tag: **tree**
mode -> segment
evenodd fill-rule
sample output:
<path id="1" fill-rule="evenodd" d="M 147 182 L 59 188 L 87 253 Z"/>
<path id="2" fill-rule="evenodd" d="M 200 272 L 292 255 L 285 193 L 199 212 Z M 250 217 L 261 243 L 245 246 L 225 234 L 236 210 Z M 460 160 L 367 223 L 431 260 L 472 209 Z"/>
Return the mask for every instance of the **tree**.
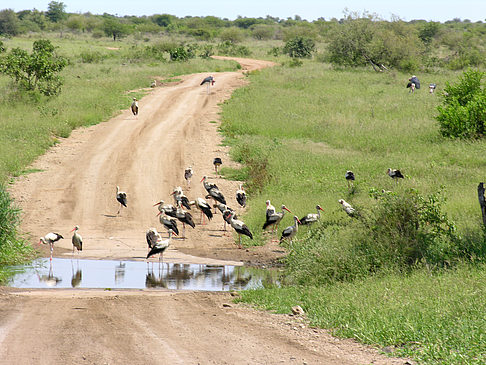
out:
<path id="1" fill-rule="evenodd" d="M 471 69 L 464 72 L 463 75 L 457 84 L 446 83 L 445 92 L 442 105 L 438 106 L 439 115 L 435 118 L 439 121 L 441 134 L 447 137 L 472 138 L 476 138 L 484 136 L 486 129 L 486 90 L 481 84 L 485 73 Z"/>
<path id="2" fill-rule="evenodd" d="M 8 53 L 3 53 L 0 58 L 0 72 L 12 77 L 21 89 L 30 90 L 38 90 L 43 94 L 48 96 L 57 94 L 61 91 L 62 80 L 59 74 L 68 63 L 67 59 L 61 56 L 55 55 L 55 48 L 49 40 L 43 39 L 33 42 L 33 50 L 31 54 L 24 50 L 19 48 L 14 48 Z"/>
<path id="3" fill-rule="evenodd" d="M 244 36 L 242 31 L 238 28 L 234 27 L 230 27 L 222 31 L 220 35 L 220 38 L 223 42 L 228 41 L 234 44 L 242 41 Z"/>
<path id="4" fill-rule="evenodd" d="M 1 11 L 0 12 L 0 34 L 11 36 L 14 36 L 20 33 L 20 23 L 16 13 L 11 9 L 6 9 Z"/>
<path id="5" fill-rule="evenodd" d="M 46 16 L 48 17 L 51 22 L 56 23 L 62 21 L 66 16 L 65 10 L 66 6 L 63 2 L 51 1 L 48 5 L 48 11 L 46 12 Z"/>
<path id="6" fill-rule="evenodd" d="M 130 34 L 130 29 L 128 25 L 122 23 L 116 19 L 111 17 L 107 18 L 105 18 L 104 21 L 103 28 L 106 35 L 109 36 L 113 37 L 113 41 L 114 41 L 127 35 Z"/>
<path id="7" fill-rule="evenodd" d="M 310 58 L 315 50 L 315 43 L 313 39 L 306 37 L 299 36 L 294 38 L 287 41 L 283 49 L 283 53 L 287 54 L 291 57 L 296 58 Z"/>

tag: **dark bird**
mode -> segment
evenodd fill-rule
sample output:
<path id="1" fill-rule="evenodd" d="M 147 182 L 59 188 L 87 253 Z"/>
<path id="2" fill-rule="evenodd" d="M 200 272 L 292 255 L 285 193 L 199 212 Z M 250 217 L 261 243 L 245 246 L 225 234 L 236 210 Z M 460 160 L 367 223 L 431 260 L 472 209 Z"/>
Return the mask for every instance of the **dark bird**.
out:
<path id="1" fill-rule="evenodd" d="M 151 248 L 155 247 L 156 243 L 162 240 L 161 236 L 160 235 L 155 228 L 150 228 L 146 233 L 146 239 L 148 246 L 148 250 L 153 249 Z"/>
<path id="2" fill-rule="evenodd" d="M 152 256 L 158 254 L 159 254 L 159 261 L 160 261 L 163 254 L 166 249 L 170 246 L 170 242 L 173 231 L 169 229 L 168 233 L 169 235 L 168 239 L 159 241 L 154 246 L 147 255 L 146 259 L 148 259 Z"/>
<path id="3" fill-rule="evenodd" d="M 247 198 L 246 193 L 242 188 L 242 183 L 241 185 L 240 183 L 239 188 L 236 192 L 236 199 L 239 205 L 246 208 L 246 202 Z"/>
<path id="4" fill-rule="evenodd" d="M 348 170 L 347 172 L 346 170 L 345 179 L 346 179 L 348 184 L 348 188 L 350 188 L 353 183 L 354 183 L 355 177 L 354 173 L 352 171 Z"/>
<path id="5" fill-rule="evenodd" d="M 39 240 L 39 244 L 41 243 L 45 244 L 49 244 L 50 248 L 50 260 L 52 260 L 53 250 L 53 244 L 61 239 L 63 239 L 63 236 L 57 233 L 51 232 L 40 238 Z"/>
<path id="6" fill-rule="evenodd" d="M 435 90 L 437 86 L 435 83 L 431 83 L 430 85 L 429 83 L 429 93 L 432 93 L 430 94 L 434 93 Z"/>
<path id="7" fill-rule="evenodd" d="M 356 213 L 355 209 L 348 203 L 345 200 L 341 199 L 337 201 L 342 205 L 343 210 L 344 210 L 349 216 L 354 217 Z"/>
<path id="8" fill-rule="evenodd" d="M 137 99 L 135 98 L 133 98 L 133 101 L 131 105 L 131 110 L 134 115 L 138 115 L 139 108 Z"/>
<path id="9" fill-rule="evenodd" d="M 116 198 L 119 203 L 120 203 L 120 207 L 117 213 L 118 214 L 119 214 L 122 207 L 122 206 L 127 207 L 127 193 L 119 190 L 119 186 L 117 186 L 116 189 Z"/>
<path id="10" fill-rule="evenodd" d="M 242 234 L 247 236 L 251 239 L 253 239 L 252 233 L 251 233 L 249 229 L 243 221 L 235 219 L 235 214 L 233 211 L 230 215 L 230 223 L 234 230 L 238 233 L 239 237 L 239 248 L 242 248 L 241 243 L 241 236 Z"/>
<path id="11" fill-rule="evenodd" d="M 407 88 L 410 88 L 412 92 L 416 89 L 420 89 L 420 82 L 418 78 L 414 75 L 409 79 L 408 85 L 407 83 Z"/>
<path id="12" fill-rule="evenodd" d="M 196 200 L 190 202 L 189 204 L 191 205 L 195 205 L 197 209 L 201 210 L 201 223 L 204 224 L 203 219 L 205 215 L 210 221 L 213 217 L 213 213 L 212 213 L 210 205 L 208 204 L 206 200 L 198 197 Z"/>
<path id="13" fill-rule="evenodd" d="M 214 164 L 216 174 L 218 174 L 218 170 L 219 166 L 223 165 L 222 164 L 222 162 L 221 158 L 217 157 L 215 157 L 213 161 L 213 166 Z"/>
<path id="14" fill-rule="evenodd" d="M 319 220 L 321 216 L 320 213 L 320 211 L 324 211 L 321 207 L 320 205 L 316 205 L 316 207 L 317 213 L 310 213 L 308 214 L 304 217 L 300 219 L 300 221 L 302 225 L 306 225 L 311 224 Z"/>
<path id="15" fill-rule="evenodd" d="M 227 223 L 230 224 L 231 214 L 232 212 L 233 214 L 233 209 L 224 204 L 220 203 L 216 203 L 214 206 L 215 208 L 217 207 L 220 211 L 222 214 L 224 222 L 224 226 L 223 230 L 226 231 L 226 225 Z M 237 219 L 237 217 L 235 214 L 234 218 Z"/>
<path id="16" fill-rule="evenodd" d="M 208 181 L 208 177 L 207 176 L 203 176 L 203 178 L 201 180 L 206 191 L 209 193 L 211 189 L 215 188 L 219 190 L 217 185 Z"/>
<path id="17" fill-rule="evenodd" d="M 211 75 L 207 77 L 203 79 L 203 80 L 200 85 L 202 85 L 206 83 L 209 83 L 210 85 L 214 85 L 215 81 L 214 77 Z"/>
<path id="18" fill-rule="evenodd" d="M 167 214 L 167 215 L 175 218 L 177 209 L 173 205 L 169 204 L 165 205 L 163 200 L 162 200 L 157 203 L 156 203 L 152 206 L 158 206 L 158 208 L 159 212 Z"/>
<path id="19" fill-rule="evenodd" d="M 72 237 L 73 251 L 72 251 L 74 255 L 74 250 L 76 247 L 78 254 L 80 250 L 81 252 L 83 243 L 82 237 L 77 231 L 79 230 L 79 226 L 76 225 L 71 232 L 75 231 L 74 232 Z"/>
<path id="20" fill-rule="evenodd" d="M 298 229 L 298 225 L 301 223 L 297 216 L 294 216 L 294 225 L 289 226 L 282 231 L 282 234 L 280 240 L 280 244 L 283 240 L 288 239 L 289 239 L 291 242 L 293 238 L 297 233 Z"/>
<path id="21" fill-rule="evenodd" d="M 191 166 L 187 167 L 184 172 L 184 177 L 186 181 L 188 186 L 190 185 L 190 182 L 193 175 L 193 170 Z"/>
<path id="22" fill-rule="evenodd" d="M 389 176 L 397 182 L 399 178 L 404 178 L 403 174 L 398 169 L 394 169 L 388 168 L 387 173 Z"/>
<path id="23" fill-rule="evenodd" d="M 185 224 L 189 225 L 193 228 L 195 228 L 195 224 L 193 220 L 192 216 L 190 213 L 183 210 L 180 203 L 177 205 L 176 217 L 183 225 L 183 237 L 181 238 L 185 238 Z"/>
<path id="24" fill-rule="evenodd" d="M 272 233 L 273 233 L 277 234 L 278 226 L 280 222 L 283 218 L 286 212 L 292 212 L 284 205 L 281 206 L 282 211 L 277 213 L 274 209 L 273 211 L 268 209 L 268 205 L 267 208 L 267 213 L 266 220 L 263 226 L 264 231 L 267 227 L 272 226 Z M 269 205 L 269 201 L 267 200 L 267 201 Z"/>
<path id="25" fill-rule="evenodd" d="M 177 226 L 177 222 L 176 219 L 172 218 L 165 214 L 165 212 L 159 212 L 158 217 L 159 215 L 159 221 L 167 230 L 172 229 L 173 232 L 177 235 L 179 235 L 179 231 Z"/>

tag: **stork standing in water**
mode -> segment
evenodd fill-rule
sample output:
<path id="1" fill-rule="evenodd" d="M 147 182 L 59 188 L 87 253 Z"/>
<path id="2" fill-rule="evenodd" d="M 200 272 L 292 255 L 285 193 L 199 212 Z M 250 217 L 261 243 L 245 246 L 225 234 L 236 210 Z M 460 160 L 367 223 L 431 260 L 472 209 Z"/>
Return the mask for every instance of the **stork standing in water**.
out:
<path id="1" fill-rule="evenodd" d="M 210 221 L 213 217 L 213 214 L 210 206 L 205 199 L 199 197 L 195 200 L 188 203 L 191 205 L 195 205 L 197 209 L 199 209 L 201 213 L 201 218 L 200 220 L 201 224 L 204 224 L 204 216 L 206 216 Z"/>
<path id="2" fill-rule="evenodd" d="M 354 208 L 348 203 L 345 200 L 341 199 L 337 201 L 342 205 L 343 210 L 349 215 L 349 216 L 354 217 L 356 213 Z"/>
<path id="3" fill-rule="evenodd" d="M 347 172 L 346 170 L 345 178 L 347 181 L 348 185 L 348 189 L 352 189 L 351 188 L 354 184 L 355 176 L 353 172 L 349 170 Z"/>
<path id="4" fill-rule="evenodd" d="M 161 241 L 163 239 L 162 238 L 155 228 L 150 228 L 146 233 L 146 239 L 148 247 L 148 253 L 154 246 L 155 248 L 156 243 Z"/>
<path id="5" fill-rule="evenodd" d="M 63 236 L 57 233 L 51 232 L 40 238 L 39 240 L 39 244 L 41 243 L 45 244 L 49 244 L 50 248 L 50 260 L 52 260 L 53 250 L 53 244 L 61 239 L 63 239 Z"/>
<path id="6" fill-rule="evenodd" d="M 173 205 L 169 204 L 165 205 L 163 200 L 162 200 L 157 203 L 156 203 L 152 206 L 158 206 L 158 210 L 162 213 L 175 218 L 177 209 Z"/>
<path id="7" fill-rule="evenodd" d="M 272 235 L 273 233 L 276 235 L 275 239 L 278 240 L 277 236 L 278 226 L 280 222 L 283 218 L 286 212 L 292 212 L 284 205 L 281 206 L 282 211 L 280 212 L 275 212 L 274 210 L 272 214 L 270 209 L 269 211 L 267 206 L 267 213 L 266 220 L 263 226 L 264 231 L 267 227 L 272 226 Z"/>
<path id="8" fill-rule="evenodd" d="M 402 178 L 403 179 L 404 177 L 402 173 L 398 169 L 394 169 L 388 168 L 387 173 L 391 178 L 395 180 L 396 183 L 398 183 L 398 179 Z"/>
<path id="9" fill-rule="evenodd" d="M 122 206 L 127 207 L 127 193 L 122 191 L 121 192 L 118 185 L 116 188 L 116 198 L 117 200 L 120 204 L 119 210 L 118 210 L 117 214 L 119 214 L 122 207 Z"/>
<path id="10" fill-rule="evenodd" d="M 138 115 L 139 109 L 138 102 L 136 98 L 133 98 L 133 101 L 131 105 L 131 110 L 133 114 L 133 115 L 137 116 Z"/>
<path id="11" fill-rule="evenodd" d="M 236 199 L 239 205 L 246 208 L 246 202 L 247 198 L 246 193 L 242 188 L 242 184 L 239 184 L 239 188 L 236 192 Z"/>
<path id="12" fill-rule="evenodd" d="M 195 228 L 195 224 L 194 222 L 191 214 L 183 210 L 180 203 L 177 205 L 176 217 L 183 225 L 183 237 L 181 238 L 185 239 L 185 224 L 189 225 L 193 228 Z"/>
<path id="13" fill-rule="evenodd" d="M 214 86 L 215 81 L 214 77 L 211 75 L 205 78 L 204 78 L 200 85 L 202 85 L 206 84 L 207 86 L 207 94 L 210 94 L 210 88 L 213 84 Z"/>
<path id="14" fill-rule="evenodd" d="M 187 167 L 184 172 L 184 177 L 187 183 L 188 188 L 190 185 L 191 179 L 193 175 L 193 171 L 192 166 Z"/>
<path id="15" fill-rule="evenodd" d="M 242 234 L 247 236 L 251 239 L 253 239 L 252 233 L 251 233 L 249 229 L 244 222 L 235 218 L 235 214 L 233 211 L 230 215 L 230 223 L 233 228 L 238 234 L 239 238 L 239 242 L 238 245 L 240 249 L 242 248 L 241 241 L 241 236 Z"/>
<path id="16" fill-rule="evenodd" d="M 151 256 L 158 254 L 159 254 L 159 261 L 161 261 L 161 259 L 165 250 L 170 246 L 171 237 L 173 233 L 173 232 L 170 228 L 168 232 L 169 236 L 168 239 L 159 241 L 155 244 L 147 255 L 146 259 L 148 260 Z"/>
<path id="17" fill-rule="evenodd" d="M 218 168 L 222 165 L 222 161 L 220 157 L 215 157 L 213 161 L 213 166 L 214 164 L 216 174 L 219 175 L 218 170 Z"/>
<path id="18" fill-rule="evenodd" d="M 71 231 L 72 232 L 74 231 L 72 238 L 73 249 L 72 253 L 74 254 L 74 250 L 76 247 L 78 254 L 80 250 L 81 252 L 83 243 L 82 236 L 78 233 L 79 227 L 77 224 Z"/>
<path id="19" fill-rule="evenodd" d="M 291 243 L 294 237 L 297 233 L 298 229 L 298 225 L 301 224 L 301 223 L 297 216 L 294 216 L 294 225 L 289 226 L 283 230 L 280 240 L 280 244 L 284 239 L 289 239 Z"/>
<path id="20" fill-rule="evenodd" d="M 177 223 L 176 219 L 172 218 L 171 218 L 162 211 L 158 213 L 159 218 L 159 222 L 163 225 L 169 230 L 170 228 L 177 236 L 179 233 L 179 229 L 178 231 Z"/>
<path id="21" fill-rule="evenodd" d="M 324 211 L 321 207 L 320 205 L 316 205 L 316 207 L 317 213 L 310 213 L 308 214 L 304 217 L 300 219 L 300 221 L 302 225 L 306 225 L 311 224 L 319 220 L 321 216 L 320 213 L 320 211 Z"/>

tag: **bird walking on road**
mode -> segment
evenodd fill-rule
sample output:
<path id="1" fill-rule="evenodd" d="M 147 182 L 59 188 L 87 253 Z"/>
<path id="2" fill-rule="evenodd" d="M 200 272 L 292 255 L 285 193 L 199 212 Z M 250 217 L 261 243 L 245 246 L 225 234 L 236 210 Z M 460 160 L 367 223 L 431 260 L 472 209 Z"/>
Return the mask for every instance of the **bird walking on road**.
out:
<path id="1" fill-rule="evenodd" d="M 206 216 L 210 221 L 213 217 L 213 214 L 210 206 L 205 199 L 199 197 L 195 200 L 190 202 L 189 204 L 191 205 L 195 205 L 197 209 L 199 209 L 201 213 L 201 218 L 200 220 L 201 224 L 204 224 L 204 216 Z"/>
<path id="2" fill-rule="evenodd" d="M 122 207 L 122 206 L 127 207 L 127 193 L 122 191 L 120 191 L 119 186 L 116 186 L 116 198 L 117 200 L 120 204 L 119 210 L 118 210 L 117 214 L 119 214 Z"/>
<path id="3" fill-rule="evenodd" d="M 72 238 L 73 249 L 72 253 L 74 254 L 74 250 L 76 247 L 78 254 L 80 250 L 81 252 L 83 243 L 82 236 L 78 233 L 79 227 L 77 224 L 71 231 L 72 232 L 74 231 Z"/>
<path id="4" fill-rule="evenodd" d="M 41 243 L 45 244 L 49 244 L 50 248 L 50 260 L 52 260 L 53 251 L 53 247 L 54 243 L 64 238 L 63 236 L 57 233 L 51 232 L 40 238 L 39 240 L 39 244 Z"/>
<path id="5" fill-rule="evenodd" d="M 170 245 L 171 237 L 173 233 L 173 232 L 170 228 L 168 233 L 169 235 L 168 239 L 159 241 L 155 244 L 147 255 L 146 259 L 148 260 L 151 256 L 158 254 L 159 254 L 159 261 L 160 261 L 162 257 L 164 252 Z"/>
<path id="6" fill-rule="evenodd" d="M 398 183 L 398 179 L 402 178 L 403 180 L 404 176 L 398 169 L 394 169 L 388 168 L 387 173 L 391 178 L 395 180 L 396 183 Z"/>
<path id="7" fill-rule="evenodd" d="M 344 210 L 349 216 L 354 217 L 356 213 L 355 209 L 348 203 L 345 200 L 341 199 L 337 201 L 342 205 L 343 210 Z"/>
<path id="8" fill-rule="evenodd" d="M 173 195 L 176 206 L 177 206 L 177 204 L 181 203 L 182 206 L 189 210 L 191 210 L 190 204 L 189 203 L 189 199 L 185 196 L 181 187 L 179 186 L 173 189 L 175 190 L 170 194 Z"/>
<path id="9" fill-rule="evenodd" d="M 236 192 L 236 199 L 239 205 L 246 208 L 246 202 L 247 198 L 246 193 L 243 189 L 242 186 L 240 183 L 239 188 Z"/>
<path id="10" fill-rule="evenodd" d="M 203 176 L 203 178 L 201 180 L 205 189 L 208 193 L 214 188 L 219 190 L 217 185 L 208 181 L 208 177 L 207 176 Z"/>
<path id="11" fill-rule="evenodd" d="M 131 105 L 131 110 L 134 116 L 138 115 L 139 109 L 138 102 L 136 98 L 133 98 L 133 101 Z"/>
<path id="12" fill-rule="evenodd" d="M 320 216 L 320 211 L 324 211 L 321 207 L 320 205 L 316 205 L 316 207 L 317 213 L 310 213 L 308 214 L 304 217 L 300 219 L 300 221 L 302 225 L 306 225 L 311 224 L 316 222 L 320 219 L 321 215 Z"/>
<path id="13" fill-rule="evenodd" d="M 184 177 L 187 183 L 188 188 L 190 185 L 191 179 L 193 175 L 193 171 L 192 166 L 187 167 L 184 172 Z"/>
<path id="14" fill-rule="evenodd" d="M 230 223 L 233 228 L 238 234 L 239 238 L 239 242 L 238 244 L 240 249 L 242 248 L 241 241 L 241 236 L 242 234 L 247 236 L 251 239 L 253 239 L 252 233 L 251 233 L 249 229 L 244 222 L 235 218 L 235 214 L 233 211 L 230 215 Z"/>
<path id="15" fill-rule="evenodd" d="M 210 94 L 210 88 L 213 84 L 214 86 L 215 81 L 214 77 L 211 75 L 205 78 L 204 78 L 200 85 L 202 85 L 206 84 L 207 86 L 207 94 Z"/>
<path id="16" fill-rule="evenodd" d="M 222 161 L 220 157 L 215 157 L 213 161 L 213 164 L 215 168 L 215 171 L 218 176 L 219 172 L 218 174 L 218 168 L 222 165 Z"/>
<path id="17" fill-rule="evenodd" d="M 291 242 L 297 233 L 298 229 L 298 225 L 301 224 L 301 223 L 297 216 L 294 216 L 294 225 L 289 226 L 282 231 L 282 234 L 280 239 L 280 243 L 284 241 L 283 240 L 287 239 Z"/>
<path id="18" fill-rule="evenodd" d="M 183 233 L 182 238 L 185 238 L 185 224 L 189 225 L 193 228 L 195 228 L 195 224 L 193 220 L 192 216 L 190 213 L 183 210 L 180 203 L 177 206 L 176 217 L 183 225 Z"/>
<path id="19" fill-rule="evenodd" d="M 179 232 L 176 219 L 172 218 L 165 214 L 165 212 L 159 212 L 158 214 L 159 218 L 159 222 L 167 229 L 172 229 L 173 232 L 177 235 L 179 235 Z"/>
<path id="20" fill-rule="evenodd" d="M 158 209 L 160 213 L 166 214 L 171 217 L 176 217 L 176 211 L 177 211 L 176 207 L 170 204 L 164 204 L 164 201 L 162 200 L 157 203 L 156 203 L 152 206 L 158 206 Z"/>

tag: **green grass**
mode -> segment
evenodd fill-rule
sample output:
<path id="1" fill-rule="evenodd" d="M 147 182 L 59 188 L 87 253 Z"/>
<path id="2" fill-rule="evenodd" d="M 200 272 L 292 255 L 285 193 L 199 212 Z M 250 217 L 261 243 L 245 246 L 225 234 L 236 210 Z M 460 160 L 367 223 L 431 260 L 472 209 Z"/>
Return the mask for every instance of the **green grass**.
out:
<path id="1" fill-rule="evenodd" d="M 486 295 L 486 266 L 461 266 L 456 269 L 433 274 L 425 270 L 417 271 L 408 276 L 386 275 L 382 277 L 371 277 L 362 281 L 336 284 L 320 287 L 291 287 L 280 289 L 252 290 L 242 292 L 240 301 L 253 303 L 260 308 L 281 313 L 290 313 L 292 306 L 300 305 L 306 313 L 311 325 L 329 329 L 336 336 L 353 338 L 363 343 L 375 346 L 380 349 L 389 346 L 395 349 L 391 355 L 409 357 L 425 364 L 484 364 L 486 360 L 486 303 L 484 299 Z"/>

